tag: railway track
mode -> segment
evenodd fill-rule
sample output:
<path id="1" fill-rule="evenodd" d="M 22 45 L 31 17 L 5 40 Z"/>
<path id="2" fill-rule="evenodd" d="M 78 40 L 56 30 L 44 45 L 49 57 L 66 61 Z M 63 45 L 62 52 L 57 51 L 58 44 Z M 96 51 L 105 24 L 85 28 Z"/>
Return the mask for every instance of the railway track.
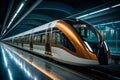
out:
<path id="1" fill-rule="evenodd" d="M 75 71 L 79 73 L 83 73 L 89 76 L 93 77 L 98 80 L 120 80 L 120 72 L 113 69 L 110 69 L 106 67 L 100 66 L 102 65 L 98 66 L 100 65 L 92 66 L 77 66 L 67 65 L 61 64 L 64 66 Z"/>
<path id="2" fill-rule="evenodd" d="M 120 80 L 120 72 L 113 69 L 108 68 L 110 67 L 97 66 L 93 66 L 95 67 L 91 67 L 91 71 L 92 70 L 97 73 L 98 73 L 104 77 L 105 77 L 112 80 Z"/>
<path id="3" fill-rule="evenodd" d="M 110 70 L 110 69 L 99 66 L 91 66 L 93 67 L 88 67 L 88 69 L 92 74 L 97 75 L 105 79 L 112 80 L 120 80 L 120 73 L 119 75 L 120 72 L 117 72 L 113 70 Z"/>

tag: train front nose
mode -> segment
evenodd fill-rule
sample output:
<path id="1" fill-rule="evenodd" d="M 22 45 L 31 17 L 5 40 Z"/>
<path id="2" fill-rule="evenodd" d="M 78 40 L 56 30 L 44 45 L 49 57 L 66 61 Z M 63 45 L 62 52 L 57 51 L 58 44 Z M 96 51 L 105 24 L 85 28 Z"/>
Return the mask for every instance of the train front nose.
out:
<path id="1" fill-rule="evenodd" d="M 108 55 L 109 51 L 107 46 L 104 41 L 100 43 L 101 42 L 85 42 L 84 40 L 84 42 L 89 50 L 90 52 L 94 53 L 97 57 L 98 61 L 100 65 L 107 65 L 108 64 L 108 60 L 109 56 Z"/>
<path id="2" fill-rule="evenodd" d="M 97 49 L 96 55 L 98 59 L 99 64 L 102 65 L 107 65 L 108 63 L 108 55 L 107 57 L 108 52 L 106 48 L 106 46 L 104 42 L 102 44 L 98 44 L 97 46 L 98 50 Z"/>

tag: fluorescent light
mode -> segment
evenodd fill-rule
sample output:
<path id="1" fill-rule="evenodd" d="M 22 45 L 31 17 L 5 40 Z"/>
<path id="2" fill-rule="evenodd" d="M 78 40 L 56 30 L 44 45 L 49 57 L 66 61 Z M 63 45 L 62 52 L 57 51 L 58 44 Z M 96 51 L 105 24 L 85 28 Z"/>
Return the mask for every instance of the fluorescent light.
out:
<path id="1" fill-rule="evenodd" d="M 24 5 L 24 3 L 22 3 L 16 13 L 18 14 L 20 10 L 21 10 Z"/>
<path id="2" fill-rule="evenodd" d="M 119 4 L 112 6 L 112 8 L 114 8 L 120 6 L 120 4 Z"/>
<path id="3" fill-rule="evenodd" d="M 8 29 L 15 18 L 20 11 L 24 5 L 24 3 L 22 3 L 17 11 L 14 15 L 7 27 L 7 29 Z"/>
<path id="4" fill-rule="evenodd" d="M 94 14 L 105 11 L 111 8 L 106 8 L 99 10 L 91 13 L 88 15 L 93 15 Z"/>
<path id="5" fill-rule="evenodd" d="M 15 13 L 15 14 L 11 20 L 12 22 L 14 19 L 17 15 L 17 13 Z"/>
<path id="6" fill-rule="evenodd" d="M 6 31 L 6 28 L 3 33 L 3 36 Z"/>
<path id="7" fill-rule="evenodd" d="M 8 29 L 9 28 L 13 20 L 13 18 L 8 25 L 7 28 Z"/>
<path id="8" fill-rule="evenodd" d="M 116 5 L 102 9 L 89 13 L 81 16 L 76 17 L 76 19 L 84 18 L 85 17 L 98 13 L 108 10 L 112 8 L 114 8 L 120 6 L 120 4 L 118 4 Z"/>
<path id="9" fill-rule="evenodd" d="M 76 19 L 82 18 L 85 17 L 98 13 L 105 11 L 111 8 L 105 8 L 100 10 L 87 14 L 86 14 L 82 16 L 76 17 Z"/>

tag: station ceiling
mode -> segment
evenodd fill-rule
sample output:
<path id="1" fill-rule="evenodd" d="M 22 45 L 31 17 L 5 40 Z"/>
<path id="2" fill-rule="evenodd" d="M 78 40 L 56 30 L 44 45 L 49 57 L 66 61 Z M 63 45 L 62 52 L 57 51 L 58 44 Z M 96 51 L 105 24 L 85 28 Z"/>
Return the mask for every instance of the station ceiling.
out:
<path id="1" fill-rule="evenodd" d="M 119 9 L 120 7 L 118 7 L 112 10 L 110 6 L 117 5 L 115 4 L 120 4 L 119 0 L 1 0 L 0 3 L 0 38 L 2 39 L 25 31 L 39 26 L 41 25 L 57 19 L 71 18 L 75 18 L 89 13 L 109 7 L 111 10 L 108 11 L 101 14 L 98 14 L 90 16 L 83 18 L 83 20 L 85 20 L 92 24 L 103 23 L 112 21 L 116 21 L 120 20 L 120 16 L 119 15 L 120 11 Z"/>

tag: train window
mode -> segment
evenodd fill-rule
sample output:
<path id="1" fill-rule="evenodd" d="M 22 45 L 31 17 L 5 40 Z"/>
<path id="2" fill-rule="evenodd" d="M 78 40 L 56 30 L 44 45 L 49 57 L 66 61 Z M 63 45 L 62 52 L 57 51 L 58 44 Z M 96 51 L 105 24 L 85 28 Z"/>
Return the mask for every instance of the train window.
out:
<path id="1" fill-rule="evenodd" d="M 39 33 L 35 33 L 34 36 L 34 40 L 35 44 L 37 44 L 42 43 L 41 39 L 41 35 Z"/>
<path id="2" fill-rule="evenodd" d="M 36 43 L 39 43 L 40 39 L 39 41 L 39 35 L 37 35 L 36 38 Z"/>
<path id="3" fill-rule="evenodd" d="M 14 38 L 12 38 L 12 44 L 14 44 Z"/>
<path id="4" fill-rule="evenodd" d="M 84 37 L 85 40 L 91 42 L 98 42 L 98 40 L 96 36 L 92 31 L 88 30 L 87 35 L 87 37 Z"/>
<path id="5" fill-rule="evenodd" d="M 25 36 L 24 39 L 25 39 L 25 43 L 28 44 L 29 42 L 29 36 Z"/>
<path id="6" fill-rule="evenodd" d="M 52 40 L 54 44 L 61 44 L 61 41 L 60 34 L 56 32 L 54 32 L 53 35 L 53 40 Z"/>
<path id="7" fill-rule="evenodd" d="M 52 34 L 52 43 L 56 44 L 56 42 L 55 35 L 56 35 L 54 31 Z"/>
<path id="8" fill-rule="evenodd" d="M 37 35 L 36 36 L 36 43 L 41 43 L 41 40 L 39 39 L 41 39 L 39 34 Z"/>
<path id="9" fill-rule="evenodd" d="M 39 39 L 39 35 L 37 33 L 36 38 L 35 44 L 36 42 L 36 44 L 40 43 Z M 34 38 L 35 38 L 35 37 L 34 36 Z"/>
<path id="10" fill-rule="evenodd" d="M 33 43 L 34 43 L 34 39 L 35 35 L 34 34 L 30 34 L 29 37 L 29 41 Z"/>
<path id="11" fill-rule="evenodd" d="M 34 43 L 37 44 L 37 34 L 35 34 L 34 37 Z"/>
<path id="12" fill-rule="evenodd" d="M 27 45 L 30 41 L 30 39 L 29 35 L 25 37 L 26 39 L 26 43 Z"/>
<path id="13" fill-rule="evenodd" d="M 28 36 L 24 36 L 25 40 L 25 43 L 28 43 Z"/>
<path id="14" fill-rule="evenodd" d="M 42 35 L 40 33 L 39 38 L 40 41 L 38 42 L 42 43 Z"/>
<path id="15" fill-rule="evenodd" d="M 99 42 L 99 37 L 97 33 L 93 27 L 87 23 L 83 21 L 79 20 L 81 21 L 71 20 L 63 20 L 68 23 L 69 23 L 78 34 L 79 34 L 80 38 L 86 41 L 91 42 Z"/>
<path id="16" fill-rule="evenodd" d="M 69 39 L 63 34 L 65 33 L 63 33 L 59 30 L 57 28 L 53 28 L 52 40 L 54 44 L 58 44 L 63 46 L 74 52 L 76 51 L 73 45 Z"/>
<path id="17" fill-rule="evenodd" d="M 86 28 L 82 28 L 78 31 L 81 33 L 81 36 L 86 38 L 87 36 L 87 29 Z"/>
<path id="18" fill-rule="evenodd" d="M 43 37 L 41 37 L 42 39 L 42 43 L 45 43 L 45 34 L 40 35 Z"/>
<path id="19" fill-rule="evenodd" d="M 87 27 L 90 25 L 82 24 L 83 23 L 79 24 L 81 23 L 77 24 L 73 24 L 73 26 L 82 39 L 86 40 L 84 41 L 94 42 L 98 42 L 98 38 L 96 34 L 92 29 L 91 27 Z"/>
<path id="20" fill-rule="evenodd" d="M 45 43 L 45 39 L 46 37 L 45 32 L 47 31 L 44 30 L 39 32 L 34 33 L 34 38 L 35 44 L 38 44 Z"/>
<path id="21" fill-rule="evenodd" d="M 28 35 L 29 43 L 31 43 L 31 35 L 32 34 Z"/>
<path id="22" fill-rule="evenodd" d="M 33 39 L 35 44 L 37 44 L 37 34 L 34 34 L 34 38 Z"/>
<path id="23" fill-rule="evenodd" d="M 57 44 L 61 44 L 61 40 L 60 33 L 58 33 L 57 32 L 56 37 Z"/>

